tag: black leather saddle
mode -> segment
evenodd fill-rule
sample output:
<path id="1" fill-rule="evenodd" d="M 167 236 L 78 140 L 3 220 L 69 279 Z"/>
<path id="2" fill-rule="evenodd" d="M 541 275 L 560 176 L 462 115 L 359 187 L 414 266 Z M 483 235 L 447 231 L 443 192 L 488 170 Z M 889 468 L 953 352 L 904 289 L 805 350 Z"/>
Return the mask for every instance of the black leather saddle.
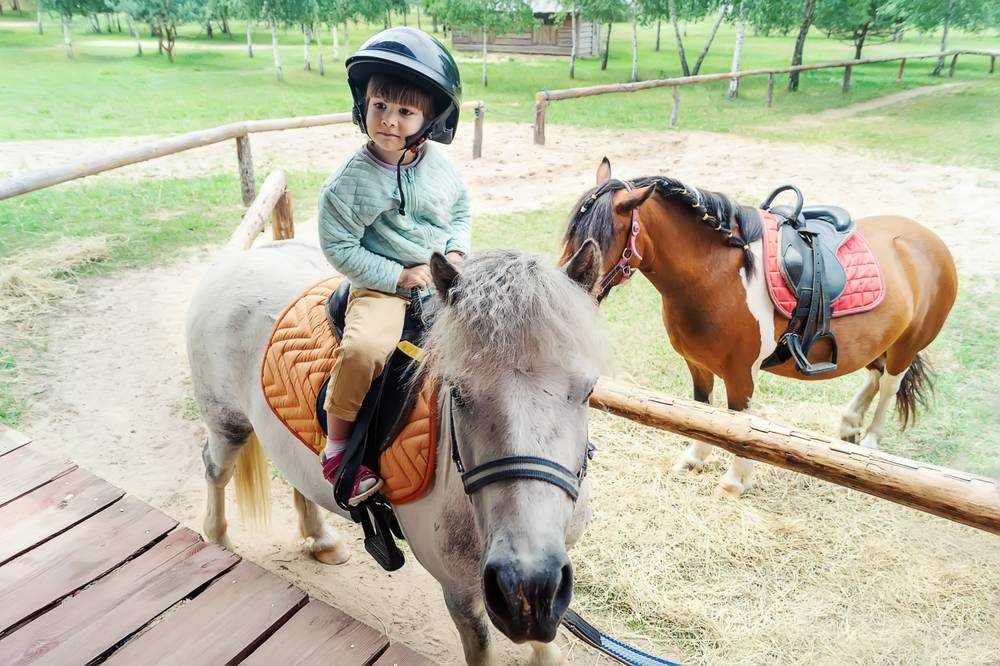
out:
<path id="1" fill-rule="evenodd" d="M 837 343 L 830 329 L 833 302 L 843 293 L 847 283 L 846 272 L 837 255 L 838 250 L 854 231 L 854 222 L 846 210 L 836 206 L 804 206 L 801 192 L 794 185 L 786 185 L 774 190 L 761 206 L 775 215 L 779 221 L 778 260 L 779 268 L 798 300 L 791 319 L 775 351 L 762 364 L 762 368 L 775 367 L 794 357 L 798 371 L 807 375 L 815 375 L 833 371 L 837 366 Z M 817 342 L 826 339 L 831 347 L 829 361 L 812 363 L 808 359 L 808 353 Z M 795 207 L 783 205 L 770 207 L 775 198 L 784 191 L 793 191 L 797 198 Z"/>
<path id="2" fill-rule="evenodd" d="M 378 474 L 380 452 L 390 443 L 403 417 L 409 416 L 417 388 L 412 380 L 418 366 L 420 347 L 425 330 L 431 325 L 435 310 L 432 296 L 419 297 L 414 289 L 404 319 L 401 342 L 388 359 L 381 374 L 375 379 L 363 401 L 333 487 L 335 499 L 338 505 L 349 512 L 353 520 L 363 526 L 365 548 L 384 569 L 392 572 L 404 564 L 404 556 L 394 540 L 404 538 L 391 507 L 384 497 L 377 494 L 355 507 L 348 503 L 358 470 L 363 463 Z M 327 319 L 338 341 L 343 338 L 351 282 L 345 279 L 327 301 Z M 329 382 L 328 378 L 317 395 L 316 412 L 318 421 L 325 434 L 327 425 L 327 416 L 324 406 Z"/>

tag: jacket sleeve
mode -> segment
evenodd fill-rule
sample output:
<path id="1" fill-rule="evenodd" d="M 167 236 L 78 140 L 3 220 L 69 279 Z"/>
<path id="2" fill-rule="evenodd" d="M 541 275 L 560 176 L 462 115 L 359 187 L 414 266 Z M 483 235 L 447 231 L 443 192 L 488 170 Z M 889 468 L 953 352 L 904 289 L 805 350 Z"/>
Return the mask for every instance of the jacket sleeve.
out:
<path id="1" fill-rule="evenodd" d="M 399 278 L 403 268 L 401 264 L 368 250 L 361 245 L 361 239 L 366 229 L 376 218 L 364 219 L 369 216 L 361 213 L 361 207 L 349 206 L 330 188 L 324 188 L 320 195 L 318 221 L 320 245 L 327 258 L 335 268 L 350 279 L 353 286 L 381 291 L 387 293 L 395 293 Z"/>
<path id="2" fill-rule="evenodd" d="M 446 244 L 445 252 L 458 251 L 467 255 L 471 248 L 471 223 L 468 197 L 464 184 L 460 183 L 460 192 L 452 209 L 451 236 Z"/>

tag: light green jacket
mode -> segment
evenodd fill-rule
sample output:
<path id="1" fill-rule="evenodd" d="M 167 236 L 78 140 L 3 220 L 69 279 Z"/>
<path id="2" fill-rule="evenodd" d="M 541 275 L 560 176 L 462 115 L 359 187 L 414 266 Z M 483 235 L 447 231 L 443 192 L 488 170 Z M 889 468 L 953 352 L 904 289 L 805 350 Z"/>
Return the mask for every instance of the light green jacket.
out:
<path id="1" fill-rule="evenodd" d="M 402 169 L 402 185 L 405 196 L 405 217 L 398 213 L 400 200 L 395 166 L 382 163 L 364 146 L 326 180 L 321 190 L 318 207 L 319 240 L 324 253 L 335 268 L 349 278 L 353 286 L 409 296 L 409 290 L 396 289 L 402 269 L 429 262 L 432 252 L 469 251 L 471 243 L 471 228 L 467 193 L 456 168 L 436 145 L 424 144 L 420 158 Z"/>

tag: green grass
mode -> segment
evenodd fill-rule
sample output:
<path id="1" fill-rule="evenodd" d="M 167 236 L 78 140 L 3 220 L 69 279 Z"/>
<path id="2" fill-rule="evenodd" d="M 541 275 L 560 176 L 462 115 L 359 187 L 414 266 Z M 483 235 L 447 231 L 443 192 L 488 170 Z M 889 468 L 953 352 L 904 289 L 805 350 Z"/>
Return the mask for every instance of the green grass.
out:
<path id="1" fill-rule="evenodd" d="M 111 257 L 95 269 L 103 271 L 126 266 L 140 266 L 160 263 L 178 254 L 183 248 L 220 242 L 234 230 L 245 209 L 241 203 L 238 179 L 231 174 L 212 177 L 184 179 L 161 179 L 139 183 L 109 183 L 47 189 L 18 197 L 0 204 L 0 257 L 45 246 L 58 239 L 109 236 L 111 240 Z M 322 181 L 321 174 L 294 174 L 289 175 L 292 191 L 317 192 Z M 308 197 L 292 198 L 299 216 L 314 208 L 314 201 Z"/>
<path id="2" fill-rule="evenodd" d="M 0 347 L 0 422 L 12 427 L 16 425 L 23 411 L 23 401 L 19 398 L 15 388 L 17 383 L 17 372 L 13 357 L 9 352 Z"/>
<path id="3" fill-rule="evenodd" d="M 917 424 L 905 433 L 900 433 L 897 421 L 892 415 L 882 449 L 910 458 L 988 475 L 1000 475 L 1000 399 L 996 391 L 996 379 L 1000 374 L 1000 358 L 994 352 L 1000 345 L 1000 332 L 994 323 L 1000 320 L 1000 306 L 985 289 L 963 284 L 955 307 L 943 331 L 926 352 L 936 371 L 936 397 L 930 409 L 919 412 Z M 617 288 L 601 307 L 616 348 L 616 371 L 622 377 L 660 392 L 690 398 L 692 391 L 690 375 L 679 355 L 670 346 L 660 318 L 660 297 L 649 282 L 639 277 L 623 288 Z M 757 414 L 836 435 L 840 410 L 864 381 L 861 373 L 826 381 L 798 381 L 761 373 L 752 408 Z M 558 209 L 475 219 L 474 243 L 477 248 L 511 246 L 514 238 L 518 248 L 541 251 L 554 261 L 568 205 Z M 717 381 L 713 404 L 725 406 L 723 386 Z"/>
<path id="4" fill-rule="evenodd" d="M 94 35 L 84 20 L 75 21 L 75 60 L 66 60 L 56 24 L 50 24 L 44 37 L 29 29 L 11 29 L 9 16 L 0 21 L 0 56 L 4 63 L 4 95 L 0 97 L 0 138 L 13 139 L 174 133 L 204 128 L 239 119 L 302 115 L 347 110 L 350 102 L 341 64 L 332 62 L 329 34 L 324 34 L 328 76 L 303 71 L 301 39 L 297 31 L 282 32 L 280 41 L 286 81 L 278 84 L 271 68 L 270 35 L 256 32 L 256 57 L 250 60 L 243 51 L 198 51 L 193 46 L 243 44 L 243 24 L 233 23 L 235 37 L 208 40 L 200 26 L 182 27 L 173 65 L 155 52 L 136 58 L 127 34 Z M 753 134 L 795 116 L 835 108 L 909 88 L 946 81 L 929 76 L 934 60 L 908 62 L 906 79 L 896 86 L 896 63 L 860 67 L 854 73 L 851 93 L 840 93 L 841 70 L 802 73 L 801 92 L 789 95 L 779 77 L 773 109 L 765 109 L 766 77 L 744 79 L 737 101 L 725 101 L 726 82 L 684 87 L 681 98 L 680 127 L 685 130 L 733 131 Z M 499 62 L 489 64 L 490 85 L 485 89 L 479 82 L 480 67 L 476 53 L 459 53 L 466 99 L 484 99 L 489 107 L 489 119 L 531 123 L 535 91 L 628 81 L 631 67 L 630 26 L 620 23 L 613 28 L 609 70 L 601 72 L 598 58 L 579 62 L 576 79 L 569 79 L 566 57 L 499 56 Z M 553 103 L 547 113 L 548 122 L 595 127 L 665 129 L 670 109 L 670 90 L 659 89 L 637 93 L 601 96 Z M 979 112 L 994 103 L 995 87 L 969 91 L 975 103 L 931 115 L 948 123 L 926 120 L 927 135 L 895 137 L 900 148 L 944 155 L 945 159 L 964 156 L 963 148 L 942 139 L 955 128 L 961 135 L 974 134 L 985 122 Z M 640 76 L 645 79 L 680 75 L 673 39 L 664 37 L 662 51 L 654 52 L 655 27 L 640 30 Z M 744 48 L 744 68 L 788 65 L 792 44 L 791 36 L 749 36 Z M 866 47 L 865 56 L 890 55 L 935 51 L 937 36 L 908 33 L 902 42 Z M 853 57 L 850 45 L 813 33 L 806 45 L 805 62 L 820 62 Z M 702 70 L 706 73 L 728 70 L 734 38 L 732 27 L 724 26 Z M 975 35 L 955 34 L 951 47 L 997 48 L 1000 42 L 992 32 Z M 985 58 L 968 56 L 959 60 L 957 80 L 985 78 L 987 62 Z M 689 26 L 686 44 L 693 61 L 709 29 L 707 22 Z M 1000 163 L 996 141 L 982 143 L 981 152 L 988 163 Z M 352 46 L 381 26 L 351 26 Z M 121 42 L 123 49 L 96 45 L 94 40 Z M 850 140 L 865 141 L 865 133 L 857 131 Z M 809 132 L 786 138 L 807 141 Z M 925 111 L 922 106 L 912 111 L 917 116 Z"/>
<path id="5" fill-rule="evenodd" d="M 1000 78 L 910 100 L 817 126 L 809 126 L 807 130 L 777 125 L 761 128 L 755 133 L 764 138 L 779 138 L 792 141 L 802 139 L 805 132 L 809 141 L 883 150 L 902 157 L 917 157 L 924 160 L 966 166 L 1000 168 L 1000 123 L 995 109 L 1000 108 Z"/>

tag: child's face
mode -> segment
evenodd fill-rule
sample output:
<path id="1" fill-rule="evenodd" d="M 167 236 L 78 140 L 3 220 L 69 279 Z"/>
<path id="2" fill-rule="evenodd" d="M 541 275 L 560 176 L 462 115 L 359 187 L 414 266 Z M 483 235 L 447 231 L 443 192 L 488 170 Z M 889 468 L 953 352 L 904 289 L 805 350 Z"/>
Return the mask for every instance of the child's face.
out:
<path id="1" fill-rule="evenodd" d="M 419 108 L 396 104 L 377 96 L 372 96 L 367 103 L 366 122 L 369 136 L 382 151 L 397 152 L 402 151 L 405 145 L 406 138 L 420 131 L 424 123 L 424 114 Z"/>

